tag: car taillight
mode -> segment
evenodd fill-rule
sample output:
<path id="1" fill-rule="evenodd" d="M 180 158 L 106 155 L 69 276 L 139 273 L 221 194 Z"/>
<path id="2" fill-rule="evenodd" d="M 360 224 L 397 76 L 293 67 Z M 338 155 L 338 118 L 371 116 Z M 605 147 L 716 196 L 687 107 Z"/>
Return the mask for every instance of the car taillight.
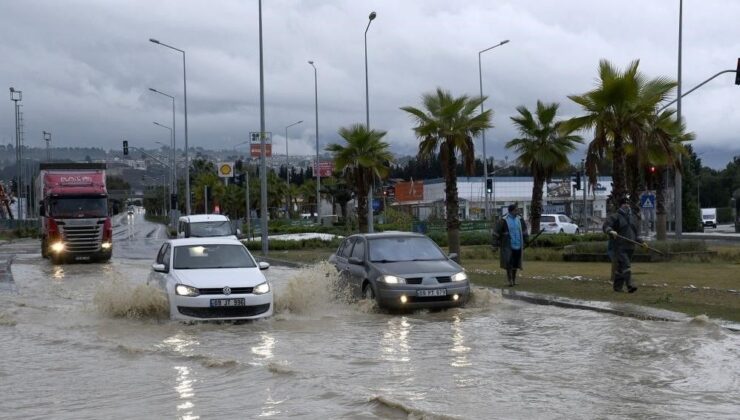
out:
<path id="1" fill-rule="evenodd" d="M 112 226 L 110 218 L 106 218 L 103 228 L 103 242 L 110 242 L 112 238 Z"/>
<path id="2" fill-rule="evenodd" d="M 46 218 L 47 224 L 47 228 L 48 230 L 47 237 L 49 241 L 55 240 L 59 238 L 60 237 L 60 233 L 58 225 L 55 221 L 55 220 L 51 218 Z"/>

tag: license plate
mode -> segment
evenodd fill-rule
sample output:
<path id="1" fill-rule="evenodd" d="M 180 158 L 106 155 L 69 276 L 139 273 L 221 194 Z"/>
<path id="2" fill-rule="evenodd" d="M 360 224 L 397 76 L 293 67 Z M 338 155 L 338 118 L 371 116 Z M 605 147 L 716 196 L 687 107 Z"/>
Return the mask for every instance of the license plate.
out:
<path id="1" fill-rule="evenodd" d="M 210 299 L 210 307 L 226 307 L 245 306 L 245 298 L 229 298 L 227 299 Z"/>
<path id="2" fill-rule="evenodd" d="M 77 256 L 76 255 L 75 260 L 80 261 L 87 261 L 91 259 L 91 257 L 89 256 Z"/>
<path id="3" fill-rule="evenodd" d="M 429 289 L 425 290 L 418 290 L 417 292 L 417 296 L 420 297 L 429 297 L 444 296 L 448 295 L 446 289 Z"/>

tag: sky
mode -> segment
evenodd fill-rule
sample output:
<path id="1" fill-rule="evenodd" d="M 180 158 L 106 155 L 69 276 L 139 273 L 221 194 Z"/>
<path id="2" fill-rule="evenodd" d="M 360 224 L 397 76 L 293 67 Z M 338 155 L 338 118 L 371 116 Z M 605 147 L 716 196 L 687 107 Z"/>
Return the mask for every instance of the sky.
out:
<path id="1" fill-rule="evenodd" d="M 493 128 L 486 132 L 486 154 L 498 160 L 515 155 L 503 146 L 518 134 L 510 120 L 519 105 L 534 107 L 537 100 L 560 103 L 561 118 L 579 115 L 580 109 L 566 96 L 584 93 L 595 86 L 599 59 L 606 59 L 621 68 L 637 58 L 645 76 L 677 78 L 679 0 L 625 0 L 619 1 L 549 0 L 264 0 L 263 5 L 264 105 L 266 130 L 272 132 L 275 153 L 285 153 L 285 126 L 303 120 L 288 130 L 290 155 L 315 153 L 314 70 L 306 61 L 315 61 L 318 90 L 318 125 L 320 148 L 339 141 L 338 128 L 365 121 L 364 35 L 370 11 L 378 13 L 367 33 L 370 128 L 387 131 L 386 140 L 397 155 L 414 155 L 418 149 L 412 121 L 400 106 L 420 106 L 421 95 L 441 87 L 457 95 L 479 96 L 478 52 L 507 39 L 511 42 L 481 54 L 481 75 L 486 108 L 494 110 Z M 171 99 L 148 91 L 151 87 L 175 97 L 175 129 L 178 147 L 184 145 L 183 54 L 148 41 L 151 37 L 185 51 L 187 78 L 188 138 L 190 147 L 243 150 L 250 131 L 260 131 L 258 0 L 0 0 L 0 86 L 21 90 L 26 145 L 42 147 L 43 130 L 51 132 L 53 146 L 93 146 L 118 150 L 124 138 L 137 147 L 157 148 L 157 142 L 169 143 L 169 130 L 152 124 L 172 125 Z M 740 0 L 684 0 L 682 81 L 684 92 L 722 70 L 735 69 L 740 52 Z M 682 112 L 689 130 L 697 134 L 693 146 L 705 165 L 722 169 L 740 150 L 740 86 L 734 85 L 734 74 L 724 74 L 683 99 Z M 0 144 L 14 143 L 14 107 L 9 95 L 0 110 Z M 571 156 L 573 163 L 583 159 L 583 148 Z M 482 155 L 482 141 L 476 140 L 476 154 Z M 587 141 L 591 133 L 581 133 Z"/>

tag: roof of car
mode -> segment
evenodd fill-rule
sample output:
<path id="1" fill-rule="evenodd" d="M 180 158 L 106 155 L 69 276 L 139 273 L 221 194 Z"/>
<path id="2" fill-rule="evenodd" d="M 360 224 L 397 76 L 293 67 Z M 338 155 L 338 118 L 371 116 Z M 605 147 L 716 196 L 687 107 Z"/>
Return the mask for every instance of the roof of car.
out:
<path id="1" fill-rule="evenodd" d="M 362 237 L 370 239 L 377 238 L 403 237 L 426 237 L 425 235 L 417 233 L 412 232 L 392 231 L 385 231 L 387 232 L 373 233 L 363 233 L 352 235 L 352 237 Z"/>
<path id="2" fill-rule="evenodd" d="M 213 221 L 229 221 L 229 218 L 227 216 L 218 214 L 197 214 L 195 215 L 183 216 L 178 220 L 193 223 Z"/>
<path id="3" fill-rule="evenodd" d="M 168 240 L 174 246 L 180 246 L 203 245 L 213 245 L 217 244 L 236 245 L 243 245 L 241 242 L 233 237 L 194 237 L 190 238 L 181 238 Z"/>

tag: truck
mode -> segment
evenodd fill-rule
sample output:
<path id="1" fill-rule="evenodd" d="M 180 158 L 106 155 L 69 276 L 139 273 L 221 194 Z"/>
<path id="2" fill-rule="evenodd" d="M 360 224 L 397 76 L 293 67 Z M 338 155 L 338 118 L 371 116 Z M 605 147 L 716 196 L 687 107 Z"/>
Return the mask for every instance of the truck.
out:
<path id="1" fill-rule="evenodd" d="M 703 227 L 710 227 L 717 228 L 717 212 L 716 208 L 702 208 L 701 211 L 702 219 L 702 223 Z"/>
<path id="2" fill-rule="evenodd" d="M 112 254 L 112 225 L 108 205 L 108 194 L 106 186 L 106 163 L 91 163 L 41 162 L 36 183 L 36 191 L 39 198 L 39 214 L 41 221 L 41 253 L 44 258 L 50 258 L 55 265 L 68 261 L 108 261 Z"/>

